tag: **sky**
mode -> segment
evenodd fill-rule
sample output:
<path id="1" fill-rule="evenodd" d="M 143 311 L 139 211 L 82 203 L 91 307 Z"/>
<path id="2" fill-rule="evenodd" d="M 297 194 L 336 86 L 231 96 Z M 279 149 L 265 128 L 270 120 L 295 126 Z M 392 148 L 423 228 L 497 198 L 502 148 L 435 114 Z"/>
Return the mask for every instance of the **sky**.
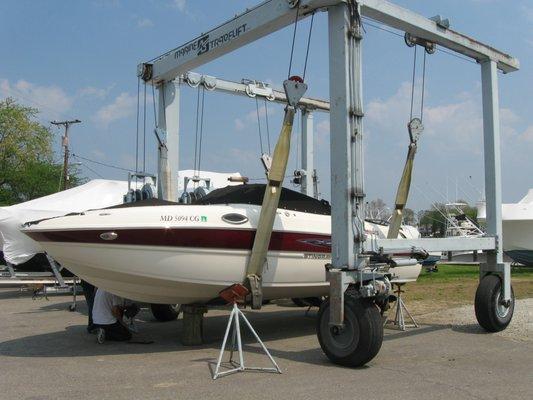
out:
<path id="1" fill-rule="evenodd" d="M 83 122 L 71 128 L 71 152 L 85 159 L 74 159 L 88 178 L 126 179 L 128 172 L 96 163 L 134 170 L 136 165 L 137 105 L 137 65 L 179 46 L 259 2 L 255 0 L 216 1 L 212 0 L 90 0 L 73 2 L 65 0 L 34 1 L 26 0 L 5 0 L 0 3 L 0 34 L 3 39 L 0 67 L 0 98 L 13 97 L 22 104 L 38 108 L 40 121 L 49 127 L 50 121 L 79 118 Z M 429 207 L 431 203 L 463 199 L 473 203 L 481 199 L 484 188 L 480 69 L 475 62 L 439 51 L 427 56 L 424 105 L 424 131 L 419 143 L 408 207 L 418 210 Z M 511 74 L 499 74 L 503 195 L 503 202 L 517 202 L 533 185 L 533 103 L 531 92 L 533 85 L 533 0 L 444 0 L 438 1 L 396 0 L 395 3 L 429 17 L 439 14 L 450 19 L 452 28 L 513 55 L 521 61 L 521 70 Z M 374 21 L 364 21 L 366 31 L 363 42 L 365 185 L 367 200 L 380 198 L 392 206 L 407 151 L 413 60 L 413 49 L 406 46 L 402 37 L 381 29 Z M 279 132 L 283 110 L 281 105 L 257 103 L 253 99 L 206 91 L 203 120 L 202 169 L 223 172 L 238 171 L 254 180 L 264 177 L 260 156 L 257 109 L 264 143 L 268 132 L 273 146 Z M 198 68 L 197 72 L 235 81 L 246 78 L 264 81 L 279 89 L 288 72 L 293 30 L 291 26 Z M 326 13 L 317 13 L 313 24 L 306 77 L 309 97 L 329 98 Z M 181 108 L 180 169 L 192 169 L 194 161 L 197 91 L 184 85 L 181 90 Z M 154 119 L 152 88 L 147 86 L 146 123 L 141 108 L 139 130 L 139 168 L 152 173 L 156 172 L 157 147 L 153 133 Z M 315 113 L 315 161 L 323 197 L 330 198 L 329 159 L 329 116 L 324 113 Z M 292 72 L 301 75 L 303 71 L 310 18 L 298 23 Z M 296 121 L 288 170 L 299 168 L 299 125 Z M 419 50 L 415 91 L 415 115 L 420 114 L 422 53 Z M 61 131 L 54 127 L 55 147 L 59 160 Z M 144 103 L 144 89 L 141 85 L 139 102 Z M 146 135 L 146 152 L 142 148 Z"/>

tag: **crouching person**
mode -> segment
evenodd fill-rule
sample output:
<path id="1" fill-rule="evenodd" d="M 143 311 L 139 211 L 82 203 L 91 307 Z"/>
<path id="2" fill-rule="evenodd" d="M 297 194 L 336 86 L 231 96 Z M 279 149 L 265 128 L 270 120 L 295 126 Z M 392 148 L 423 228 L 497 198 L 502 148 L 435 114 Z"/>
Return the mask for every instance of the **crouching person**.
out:
<path id="1" fill-rule="evenodd" d="M 123 322 L 124 306 L 124 299 L 98 288 L 94 297 L 93 312 L 93 323 L 97 330 L 97 339 L 98 343 L 104 343 L 105 340 L 116 341 L 126 341 L 131 339 L 131 333 Z"/>

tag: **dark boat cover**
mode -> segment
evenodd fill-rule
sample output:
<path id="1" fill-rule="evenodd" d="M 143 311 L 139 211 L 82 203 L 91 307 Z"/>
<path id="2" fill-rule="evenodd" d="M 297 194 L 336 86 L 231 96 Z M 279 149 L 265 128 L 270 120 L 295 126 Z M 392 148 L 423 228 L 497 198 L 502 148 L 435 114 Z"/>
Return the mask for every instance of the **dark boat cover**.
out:
<path id="1" fill-rule="evenodd" d="M 249 184 L 247 185 L 229 186 L 215 190 L 203 197 L 193 202 L 193 204 L 202 205 L 229 204 L 248 204 L 261 206 L 263 200 L 266 184 Z M 282 188 L 279 207 L 277 208 L 295 211 L 326 215 L 331 215 L 331 208 L 329 202 L 316 199 L 286 188 Z"/>
<path id="2" fill-rule="evenodd" d="M 214 190 L 203 197 L 193 201 L 191 205 L 248 204 L 261 206 L 263 200 L 266 184 L 248 184 L 244 185 L 229 186 Z M 325 200 L 319 200 L 283 187 L 281 195 L 279 208 L 289 210 L 316 214 L 327 215 L 331 215 L 331 208 L 329 203 Z M 157 199 L 146 200 L 122 204 L 116 206 L 108 207 L 109 209 L 133 207 L 160 206 L 175 205 L 182 204 L 174 202 Z"/>

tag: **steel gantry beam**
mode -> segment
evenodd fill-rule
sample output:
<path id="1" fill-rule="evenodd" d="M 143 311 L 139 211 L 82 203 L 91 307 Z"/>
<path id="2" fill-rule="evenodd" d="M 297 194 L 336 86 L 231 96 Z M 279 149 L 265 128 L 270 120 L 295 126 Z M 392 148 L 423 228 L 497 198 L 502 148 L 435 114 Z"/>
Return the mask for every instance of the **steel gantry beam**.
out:
<path id="1" fill-rule="evenodd" d="M 267 0 L 255 7 L 251 8 L 209 31 L 178 47 L 154 59 L 139 65 L 138 73 L 145 81 L 157 83 L 174 79 L 187 72 L 285 27 L 294 22 L 296 15 L 296 8 L 299 7 L 299 19 L 304 18 L 319 10 L 326 10 L 329 6 L 346 2 L 339 0 Z M 434 21 L 384 0 L 358 0 L 362 15 L 384 24 L 427 40 L 478 61 L 493 60 L 503 72 L 516 71 L 519 67 L 518 60 L 496 49 L 450 29 L 442 28 Z"/>
<path id="2" fill-rule="evenodd" d="M 248 79 L 244 79 L 240 82 L 236 82 L 222 79 L 215 77 L 194 72 L 188 72 L 180 77 L 180 82 L 186 83 L 192 87 L 196 87 L 201 84 L 208 90 L 215 90 L 232 94 L 251 97 L 251 98 L 258 97 L 264 98 L 269 101 L 281 104 L 287 104 L 287 99 L 284 91 L 272 88 L 268 83 L 260 81 Z M 298 103 L 297 107 L 303 110 L 328 112 L 330 108 L 329 101 L 306 97 L 302 97 Z"/>

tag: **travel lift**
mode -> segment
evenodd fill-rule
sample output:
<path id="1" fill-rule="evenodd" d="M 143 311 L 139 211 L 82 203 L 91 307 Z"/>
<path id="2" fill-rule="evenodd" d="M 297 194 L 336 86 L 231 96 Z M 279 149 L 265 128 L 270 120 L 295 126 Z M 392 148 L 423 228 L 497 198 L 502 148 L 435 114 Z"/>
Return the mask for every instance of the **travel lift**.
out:
<path id="1" fill-rule="evenodd" d="M 398 253 L 413 253 L 421 249 L 428 251 L 464 251 L 481 250 L 487 252 L 487 263 L 480 266 L 480 280 L 475 299 L 475 312 L 479 324 L 488 331 L 498 331 L 506 328 L 511 319 L 514 307 L 509 264 L 503 262 L 501 210 L 501 180 L 500 131 L 497 71 L 508 73 L 519 69 L 519 60 L 453 30 L 441 18 L 429 19 L 383 0 L 267 0 L 177 48 L 139 66 L 138 74 L 144 81 L 157 87 L 159 94 L 158 129 L 166 134 L 166 146 L 159 159 L 161 172 L 170 171 L 168 179 L 160 179 L 160 193 L 164 199 L 176 200 L 175 175 L 178 171 L 179 95 L 176 79 L 197 67 L 319 11 L 328 12 L 329 38 L 331 190 L 332 220 L 332 262 L 326 267 L 330 288 L 330 297 L 320 308 L 317 334 L 323 351 L 335 363 L 350 366 L 361 366 L 376 356 L 382 344 L 383 326 L 379 311 L 375 304 L 388 295 L 390 286 L 383 276 L 375 271 L 375 265 L 370 256 L 378 256 L 385 260 Z M 485 186 L 487 210 L 487 232 L 484 237 L 468 238 L 453 237 L 449 238 L 390 239 L 368 238 L 364 232 L 363 141 L 362 66 L 362 16 L 407 33 L 411 41 L 441 46 L 475 60 L 481 65 L 483 117 Z"/>

